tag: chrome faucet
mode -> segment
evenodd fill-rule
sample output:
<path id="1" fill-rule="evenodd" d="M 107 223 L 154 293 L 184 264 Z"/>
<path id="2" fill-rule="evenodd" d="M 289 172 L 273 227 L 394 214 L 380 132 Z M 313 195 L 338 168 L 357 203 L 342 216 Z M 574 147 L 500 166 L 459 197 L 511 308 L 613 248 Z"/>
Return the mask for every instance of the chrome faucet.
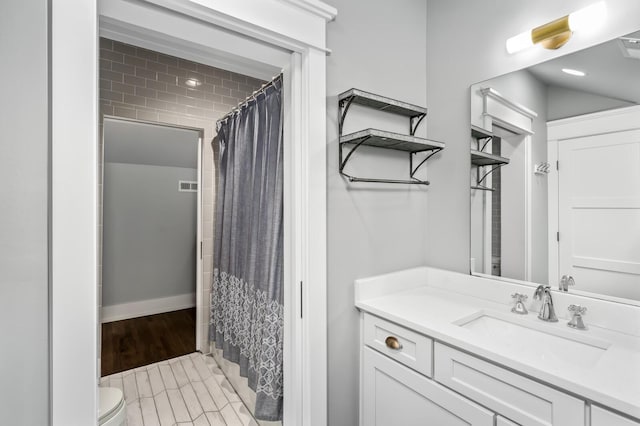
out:
<path id="1" fill-rule="evenodd" d="M 546 285 L 539 285 L 536 289 L 534 293 L 533 300 L 542 300 L 542 305 L 539 311 L 538 318 L 544 321 L 551 322 L 557 322 L 558 319 L 555 313 L 553 302 L 551 294 L 551 290 L 550 286 Z"/>
<path id="2" fill-rule="evenodd" d="M 559 286 L 559 290 L 562 291 L 567 292 L 569 287 L 569 286 L 573 286 L 575 285 L 575 281 L 573 277 L 571 276 L 563 275 L 560 281 Z"/>

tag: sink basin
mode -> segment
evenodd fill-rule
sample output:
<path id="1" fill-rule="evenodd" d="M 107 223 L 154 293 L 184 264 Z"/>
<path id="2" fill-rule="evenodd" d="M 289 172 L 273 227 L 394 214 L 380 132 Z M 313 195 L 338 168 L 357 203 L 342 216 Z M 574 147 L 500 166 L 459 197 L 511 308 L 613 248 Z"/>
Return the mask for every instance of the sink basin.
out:
<path id="1" fill-rule="evenodd" d="M 527 359 L 537 362 L 565 363 L 587 367 L 594 366 L 610 345 L 610 343 L 587 335 L 578 335 L 579 331 L 559 327 L 562 323 L 551 324 L 542 322 L 534 318 L 527 317 L 523 318 L 481 311 L 471 316 L 456 321 L 455 324 L 468 330 L 484 339 L 493 342 L 512 353 L 519 355 L 523 359 Z"/>

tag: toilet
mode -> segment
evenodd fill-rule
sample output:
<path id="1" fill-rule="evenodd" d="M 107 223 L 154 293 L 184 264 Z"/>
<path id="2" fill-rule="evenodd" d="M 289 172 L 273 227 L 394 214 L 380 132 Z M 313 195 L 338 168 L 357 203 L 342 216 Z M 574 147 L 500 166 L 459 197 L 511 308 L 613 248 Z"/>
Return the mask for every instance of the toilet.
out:
<path id="1" fill-rule="evenodd" d="M 98 426 L 124 426 L 126 418 L 126 406 L 123 393 L 119 388 L 101 387 L 98 389 L 99 397 L 99 417 Z"/>

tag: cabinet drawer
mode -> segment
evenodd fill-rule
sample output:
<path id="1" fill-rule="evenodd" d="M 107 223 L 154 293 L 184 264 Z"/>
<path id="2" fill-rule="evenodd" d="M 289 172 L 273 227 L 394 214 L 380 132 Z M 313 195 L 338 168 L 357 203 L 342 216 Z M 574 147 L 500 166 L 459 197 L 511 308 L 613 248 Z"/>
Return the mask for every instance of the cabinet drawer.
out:
<path id="1" fill-rule="evenodd" d="M 433 341 L 425 336 L 377 317 L 368 314 L 364 314 L 364 343 L 368 346 L 429 377 L 432 377 L 432 359 Z M 390 348 L 386 343 L 389 338 L 396 339 L 399 345 L 397 349 Z"/>
<path id="2" fill-rule="evenodd" d="M 640 423 L 613 413 L 607 410 L 597 406 L 591 406 L 591 426 L 640 426 Z"/>
<path id="3" fill-rule="evenodd" d="M 422 426 L 426 425 L 451 426 L 493 426 L 495 414 L 437 383 L 401 365 L 397 362 L 365 346 L 363 357 L 362 403 L 361 426 Z"/>
<path id="4" fill-rule="evenodd" d="M 585 406 L 583 401 L 500 367 L 437 342 L 434 349 L 435 365 L 434 375 L 437 381 L 454 390 L 520 424 L 535 426 L 583 426 L 585 422 Z"/>

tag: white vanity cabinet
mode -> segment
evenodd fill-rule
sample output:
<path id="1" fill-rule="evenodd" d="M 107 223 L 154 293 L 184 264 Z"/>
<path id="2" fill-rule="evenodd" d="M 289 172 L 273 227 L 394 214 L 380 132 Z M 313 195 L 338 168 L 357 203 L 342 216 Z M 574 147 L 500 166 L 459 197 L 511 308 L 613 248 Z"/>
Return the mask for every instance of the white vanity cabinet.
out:
<path id="1" fill-rule="evenodd" d="M 591 426 L 640 426 L 640 422 L 638 422 L 628 419 L 598 406 L 593 405 L 591 408 Z"/>
<path id="2" fill-rule="evenodd" d="M 427 425 L 450 426 L 494 426 L 494 414 L 454 392 L 366 346 L 363 355 L 363 409 L 361 421 L 363 426 L 420 426 Z"/>
<path id="3" fill-rule="evenodd" d="M 585 401 L 514 372 L 439 342 L 435 342 L 429 337 L 364 312 L 362 321 L 361 412 L 361 426 L 431 425 L 446 426 L 470 425 L 481 426 L 582 426 L 586 424 Z M 605 410 L 594 406 L 591 426 L 640 426 Z"/>

